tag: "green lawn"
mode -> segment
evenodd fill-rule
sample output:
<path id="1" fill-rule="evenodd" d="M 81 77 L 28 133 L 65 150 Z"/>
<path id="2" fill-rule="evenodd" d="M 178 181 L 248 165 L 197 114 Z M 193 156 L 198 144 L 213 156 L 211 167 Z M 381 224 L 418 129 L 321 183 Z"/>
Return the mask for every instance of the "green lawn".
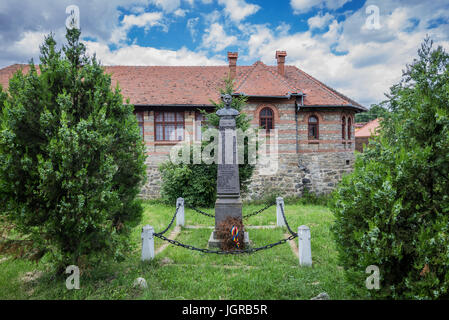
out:
<path id="1" fill-rule="evenodd" d="M 309 205 L 286 205 L 285 213 L 291 227 L 296 232 L 298 226 L 305 224 L 311 228 L 313 268 L 299 267 L 299 261 L 288 243 L 249 255 L 221 255 L 201 253 L 170 245 L 164 250 L 150 263 L 140 263 L 140 232 L 143 225 L 148 224 L 154 226 L 156 232 L 164 229 L 171 220 L 175 207 L 146 202 L 144 216 L 140 225 L 136 226 L 132 235 L 134 248 L 122 263 L 106 261 L 88 273 L 82 273 L 80 280 L 80 290 L 66 290 L 65 279 L 58 278 L 49 272 L 48 266 L 43 260 L 37 264 L 23 259 L 16 259 L 0 253 L 0 299 L 309 299 L 324 291 L 328 293 L 332 299 L 357 299 L 362 297 L 363 293 L 358 291 L 345 280 L 342 268 L 338 266 L 336 250 L 329 229 L 333 220 L 332 214 L 326 207 Z M 206 226 L 206 228 L 192 229 L 183 228 L 176 240 L 202 248 L 206 247 L 212 229 L 206 229 L 214 224 L 214 220 L 186 208 L 185 217 L 187 225 Z M 286 227 L 272 229 L 248 229 L 249 235 L 254 246 L 260 246 L 283 239 L 287 232 Z M 276 225 L 276 208 L 274 206 L 264 212 L 245 221 L 245 226 L 258 225 Z M 144 290 L 133 288 L 132 283 L 138 276 L 147 279 L 148 289 Z M 244 214 L 260 209 L 263 205 L 245 205 Z M 41 273 L 41 277 L 25 277 L 28 272 Z M 156 249 L 163 244 L 162 240 L 156 238 Z M 205 210 L 212 213 L 213 209 Z M 172 228 L 165 235 L 169 234 Z"/>

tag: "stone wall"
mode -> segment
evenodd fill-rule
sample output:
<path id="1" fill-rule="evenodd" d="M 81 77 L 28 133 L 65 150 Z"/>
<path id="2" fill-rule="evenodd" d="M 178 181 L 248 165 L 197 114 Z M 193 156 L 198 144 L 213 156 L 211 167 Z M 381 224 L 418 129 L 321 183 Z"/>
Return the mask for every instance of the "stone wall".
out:
<path id="1" fill-rule="evenodd" d="M 261 166 L 257 164 L 248 193 L 243 196 L 247 199 L 254 199 L 261 198 L 269 192 L 279 191 L 283 196 L 300 196 L 306 186 L 310 191 L 320 194 L 327 193 L 333 190 L 343 174 L 351 172 L 354 161 L 354 127 L 351 131 L 351 139 L 342 139 L 342 117 L 354 119 L 353 111 L 333 108 L 303 108 L 299 111 L 297 123 L 295 117 L 295 108 L 294 99 L 283 103 L 277 101 L 249 102 L 244 111 L 251 120 L 251 126 L 255 128 L 259 127 L 259 113 L 263 108 L 268 107 L 272 109 L 274 116 L 274 125 L 278 135 L 278 159 L 277 170 L 268 175 L 262 173 Z M 147 166 L 148 180 L 140 195 L 145 198 L 159 198 L 161 178 L 158 168 L 160 163 L 167 160 L 171 149 L 177 143 L 169 142 L 158 142 L 154 140 L 154 111 L 144 111 L 144 137 L 147 149 Z M 319 119 L 319 140 L 310 140 L 308 136 L 308 118 L 313 115 Z M 195 111 L 184 111 L 186 132 L 193 140 L 195 124 Z"/>

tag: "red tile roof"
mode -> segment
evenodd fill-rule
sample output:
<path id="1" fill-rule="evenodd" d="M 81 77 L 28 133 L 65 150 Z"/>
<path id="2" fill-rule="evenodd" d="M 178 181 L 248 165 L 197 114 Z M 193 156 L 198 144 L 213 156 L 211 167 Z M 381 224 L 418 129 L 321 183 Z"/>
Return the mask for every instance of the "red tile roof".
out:
<path id="1" fill-rule="evenodd" d="M 219 97 L 219 88 L 224 87 L 224 79 L 228 76 L 229 66 L 105 66 L 105 71 L 111 75 L 113 88 L 118 81 L 124 98 L 130 98 L 131 103 L 137 105 L 211 105 L 210 100 L 217 101 Z M 304 106 L 346 106 L 351 105 L 360 110 L 366 110 L 363 106 L 341 94 L 294 66 L 285 65 L 285 78 L 279 74 L 276 66 L 268 66 L 258 61 L 250 66 L 237 66 L 235 93 L 244 94 L 250 96 L 287 96 L 291 94 L 305 93 Z M 30 66 L 15 64 L 0 70 L 0 83 L 4 88 L 8 86 L 8 81 L 15 71 L 22 68 L 24 72 L 28 72 Z"/>
<path id="2" fill-rule="evenodd" d="M 358 129 L 355 133 L 355 136 L 358 137 L 367 137 L 376 136 L 380 133 L 378 133 L 379 125 L 379 118 L 377 118 L 367 123 L 362 127 Z"/>

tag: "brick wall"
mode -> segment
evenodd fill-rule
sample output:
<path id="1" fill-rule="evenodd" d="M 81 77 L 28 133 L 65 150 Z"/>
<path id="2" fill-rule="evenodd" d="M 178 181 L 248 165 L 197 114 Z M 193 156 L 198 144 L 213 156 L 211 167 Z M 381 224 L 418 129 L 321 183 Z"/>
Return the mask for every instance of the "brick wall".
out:
<path id="1" fill-rule="evenodd" d="M 319 194 L 331 192 L 344 173 L 351 172 L 354 159 L 354 128 L 352 128 L 351 140 L 342 140 L 342 127 L 341 122 L 342 116 L 353 118 L 353 113 L 349 111 L 321 108 L 317 109 L 303 108 L 298 114 L 298 145 L 296 141 L 296 125 L 294 100 L 283 103 L 273 101 L 248 103 L 244 111 L 251 120 L 251 126 L 256 129 L 259 125 L 259 112 L 265 107 L 272 108 L 274 116 L 274 126 L 278 131 L 278 169 L 275 173 L 268 175 L 260 175 L 261 167 L 257 165 L 247 194 L 243 196 L 247 199 L 261 198 L 266 193 L 270 191 L 280 191 L 284 196 L 291 195 L 300 196 L 305 187 Z M 168 159 L 170 150 L 175 143 L 154 141 L 154 111 L 145 111 L 144 118 L 145 141 L 148 155 L 147 162 L 148 181 L 141 194 L 145 198 L 159 198 L 161 180 L 158 165 Z M 312 114 L 319 118 L 319 141 L 310 141 L 308 137 L 308 119 Z M 194 134 L 195 111 L 184 111 L 185 123 L 185 128 L 193 140 Z"/>

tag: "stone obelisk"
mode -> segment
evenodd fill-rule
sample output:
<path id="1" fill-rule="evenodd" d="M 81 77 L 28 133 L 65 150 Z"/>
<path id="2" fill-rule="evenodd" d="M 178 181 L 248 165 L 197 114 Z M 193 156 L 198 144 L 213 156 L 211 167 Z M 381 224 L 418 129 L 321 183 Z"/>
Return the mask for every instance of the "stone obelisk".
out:
<path id="1" fill-rule="evenodd" d="M 222 221 L 229 217 L 233 217 L 242 219 L 242 200 L 240 194 L 239 173 L 237 147 L 236 124 L 236 118 L 240 113 L 235 109 L 231 108 L 232 98 L 228 93 L 222 96 L 225 107 L 216 112 L 220 119 L 219 124 L 217 184 L 217 199 L 215 205 L 215 231 L 213 231 L 209 240 L 209 247 L 220 247 L 221 242 L 216 236 L 216 232 L 219 225 Z M 245 230 L 244 237 L 244 241 L 245 245 L 249 245 L 248 234 Z"/>

